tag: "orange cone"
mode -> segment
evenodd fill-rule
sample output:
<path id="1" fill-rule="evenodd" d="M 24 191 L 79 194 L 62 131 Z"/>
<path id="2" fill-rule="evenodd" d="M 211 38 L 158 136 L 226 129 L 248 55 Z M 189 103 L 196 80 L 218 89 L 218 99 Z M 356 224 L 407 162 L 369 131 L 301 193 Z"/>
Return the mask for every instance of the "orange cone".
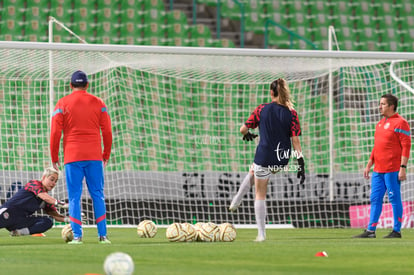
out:
<path id="1" fill-rule="evenodd" d="M 328 257 L 328 254 L 324 251 L 320 252 L 318 252 L 314 255 L 317 257 Z"/>

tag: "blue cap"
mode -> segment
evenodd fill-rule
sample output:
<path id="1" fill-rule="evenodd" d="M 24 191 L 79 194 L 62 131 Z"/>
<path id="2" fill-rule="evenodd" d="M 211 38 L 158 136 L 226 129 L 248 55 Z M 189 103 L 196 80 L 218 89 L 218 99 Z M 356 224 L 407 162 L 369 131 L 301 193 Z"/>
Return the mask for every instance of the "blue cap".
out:
<path id="1" fill-rule="evenodd" d="M 85 86 L 88 82 L 88 78 L 86 74 L 82 71 L 78 70 L 72 74 L 71 81 L 72 84 L 85 84 Z"/>

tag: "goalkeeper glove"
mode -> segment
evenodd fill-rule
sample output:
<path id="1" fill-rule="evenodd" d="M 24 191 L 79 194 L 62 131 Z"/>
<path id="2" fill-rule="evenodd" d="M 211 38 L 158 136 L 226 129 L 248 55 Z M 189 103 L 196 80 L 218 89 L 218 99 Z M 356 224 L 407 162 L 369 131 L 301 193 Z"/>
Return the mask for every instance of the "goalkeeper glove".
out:
<path id="1" fill-rule="evenodd" d="M 300 180 L 300 184 L 303 184 L 305 180 L 305 165 L 303 157 L 297 159 L 299 167 L 298 166 L 297 178 L 298 178 L 302 179 Z"/>
<path id="2" fill-rule="evenodd" d="M 64 216 L 64 221 L 65 223 L 69 223 L 70 221 L 70 217 L 66 216 L 65 218 Z"/>
<path id="3" fill-rule="evenodd" d="M 58 207 L 63 209 L 67 209 L 69 208 L 69 204 L 62 201 L 56 200 L 55 203 L 55 207 Z"/>
<path id="4" fill-rule="evenodd" d="M 251 141 L 258 136 L 257 134 L 253 134 L 248 131 L 243 137 L 243 140 L 247 141 Z"/>

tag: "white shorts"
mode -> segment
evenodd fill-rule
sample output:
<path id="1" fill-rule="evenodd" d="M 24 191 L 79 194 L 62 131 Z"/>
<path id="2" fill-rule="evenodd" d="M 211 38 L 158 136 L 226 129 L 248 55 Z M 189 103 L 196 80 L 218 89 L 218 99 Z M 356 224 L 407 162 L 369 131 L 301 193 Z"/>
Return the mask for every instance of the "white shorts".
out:
<path id="1" fill-rule="evenodd" d="M 282 170 L 284 168 L 282 167 L 276 166 L 272 166 L 264 167 L 253 163 L 253 169 L 255 178 L 260 179 L 269 179 L 272 173 L 273 174 L 274 174 Z"/>

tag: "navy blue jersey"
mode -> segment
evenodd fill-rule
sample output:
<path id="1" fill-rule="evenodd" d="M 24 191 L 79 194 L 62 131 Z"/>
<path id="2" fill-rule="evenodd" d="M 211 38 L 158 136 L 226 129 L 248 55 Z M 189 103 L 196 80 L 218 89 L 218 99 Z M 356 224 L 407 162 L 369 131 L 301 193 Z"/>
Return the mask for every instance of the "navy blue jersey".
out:
<path id="1" fill-rule="evenodd" d="M 46 192 L 43 188 L 41 181 L 36 180 L 32 180 L 26 184 L 24 188 L 21 189 L 15 194 L 9 200 L 3 204 L 0 208 L 7 208 L 9 213 L 12 213 L 19 216 L 29 216 L 38 210 L 44 208 L 57 211 L 54 205 L 46 203 L 41 199 L 37 195 L 43 192 Z"/>
<path id="2" fill-rule="evenodd" d="M 258 165 L 265 167 L 272 166 L 283 166 L 288 164 L 291 154 L 291 136 L 300 136 L 301 132 L 298 116 L 295 110 L 289 110 L 288 108 L 273 102 L 259 105 L 253 112 L 245 123 L 246 127 L 251 128 L 259 127 L 260 142 L 257 147 L 254 162 Z"/>

